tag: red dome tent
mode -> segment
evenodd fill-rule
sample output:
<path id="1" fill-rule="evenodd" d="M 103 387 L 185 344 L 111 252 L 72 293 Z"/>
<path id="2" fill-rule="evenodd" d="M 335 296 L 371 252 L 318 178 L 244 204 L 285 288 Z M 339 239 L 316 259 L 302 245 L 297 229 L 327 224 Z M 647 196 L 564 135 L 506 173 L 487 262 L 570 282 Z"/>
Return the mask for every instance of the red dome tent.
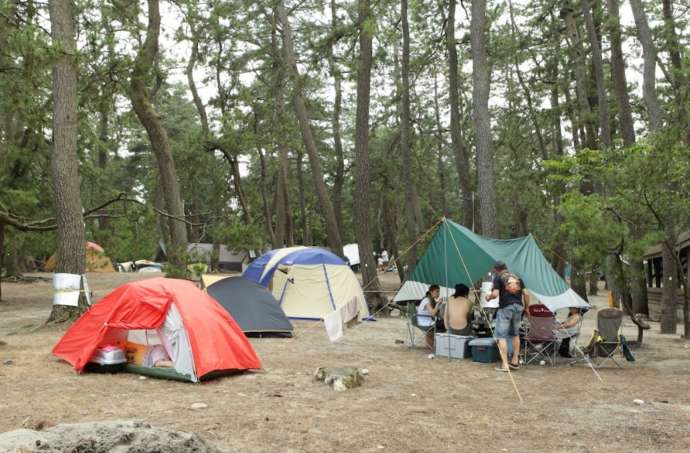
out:
<path id="1" fill-rule="evenodd" d="M 216 301 L 189 281 L 163 278 L 154 278 L 122 285 L 107 295 L 73 324 L 53 349 L 53 354 L 72 364 L 78 372 L 82 372 L 96 350 L 100 347 L 118 342 L 122 343 L 136 337 L 145 338 L 148 344 L 162 344 L 172 360 L 175 372 L 195 382 L 217 372 L 256 369 L 260 368 L 261 364 L 252 346 L 234 320 Z"/>

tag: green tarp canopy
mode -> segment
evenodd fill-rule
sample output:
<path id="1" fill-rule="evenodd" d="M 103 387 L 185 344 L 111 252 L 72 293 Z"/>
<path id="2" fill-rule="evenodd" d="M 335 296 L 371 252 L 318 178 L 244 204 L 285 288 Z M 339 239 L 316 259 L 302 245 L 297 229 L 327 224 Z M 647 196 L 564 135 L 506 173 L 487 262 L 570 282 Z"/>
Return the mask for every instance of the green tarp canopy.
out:
<path id="1" fill-rule="evenodd" d="M 438 227 L 428 247 L 417 264 L 414 271 L 395 296 L 394 301 L 417 300 L 423 298 L 429 284 L 438 284 L 443 288 L 442 295 L 446 295 L 455 284 L 463 283 L 471 287 L 487 275 L 492 269 L 496 261 L 502 261 L 507 264 L 509 271 L 521 277 L 530 293 L 553 312 L 564 308 L 573 307 L 589 308 L 588 304 L 568 286 L 566 282 L 557 274 L 543 255 L 532 235 L 508 240 L 499 240 L 477 235 L 470 230 L 446 218 Z"/>

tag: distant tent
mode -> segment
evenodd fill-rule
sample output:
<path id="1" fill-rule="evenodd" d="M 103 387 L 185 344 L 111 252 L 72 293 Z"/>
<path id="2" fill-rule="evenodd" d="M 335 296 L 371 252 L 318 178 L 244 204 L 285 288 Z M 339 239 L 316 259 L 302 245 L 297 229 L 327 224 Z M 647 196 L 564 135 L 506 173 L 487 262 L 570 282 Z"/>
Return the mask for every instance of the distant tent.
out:
<path id="1" fill-rule="evenodd" d="M 231 250 L 224 245 L 220 245 L 218 252 L 217 270 L 225 272 L 235 272 L 240 273 L 246 268 L 250 261 L 255 256 L 254 251 L 240 250 Z M 209 243 L 189 243 L 187 246 L 187 252 L 194 261 L 203 262 L 207 264 L 211 264 L 213 253 L 213 244 Z M 163 262 L 168 260 L 166 247 L 164 242 L 160 241 L 154 255 L 153 260 L 157 262 Z"/>
<path id="2" fill-rule="evenodd" d="M 259 257 L 248 266 L 243 275 L 247 279 L 269 288 L 288 317 L 302 319 L 321 319 L 353 299 L 357 299 L 360 309 L 360 316 L 368 316 L 368 311 L 363 291 L 355 275 L 345 261 L 327 250 L 320 248 L 299 246 L 272 250 Z"/>
<path id="3" fill-rule="evenodd" d="M 460 282 L 470 286 L 479 281 L 492 269 L 496 261 L 505 261 L 509 270 L 522 278 L 531 295 L 543 303 L 553 312 L 563 308 L 572 307 L 588 308 L 589 304 L 573 291 L 553 269 L 542 253 L 532 235 L 508 240 L 493 239 L 478 235 L 466 228 L 450 220 L 445 220 L 438 228 L 426 250 L 411 275 L 396 295 L 393 301 L 417 300 L 422 299 L 429 285 L 435 283 L 442 286 L 442 296 L 450 294 L 454 285 Z"/>
<path id="4" fill-rule="evenodd" d="M 128 342 L 144 345 L 162 345 L 173 363 L 174 369 L 128 365 L 127 369 L 135 372 L 173 379 L 183 379 L 196 382 L 225 372 L 260 368 L 261 364 L 252 346 L 230 315 L 211 297 L 197 288 L 192 282 L 158 277 L 125 284 L 118 287 L 93 306 L 72 325 L 53 349 L 53 354 L 71 363 L 78 372 L 82 372 L 97 348 L 112 344 Z"/>
<path id="5" fill-rule="evenodd" d="M 102 273 L 111 272 L 115 272 L 111 259 L 105 255 L 104 249 L 96 243 L 87 241 L 85 245 L 86 249 L 85 261 L 86 267 L 86 272 L 97 272 Z M 44 266 L 45 271 L 53 273 L 57 266 L 57 253 L 54 253 L 46 262 Z"/>
<path id="6" fill-rule="evenodd" d="M 230 274 L 203 274 L 201 277 L 201 288 L 206 289 L 213 284 L 219 281 L 230 277 Z"/>
<path id="7" fill-rule="evenodd" d="M 229 277 L 214 282 L 207 287 L 207 292 L 227 310 L 235 320 L 245 334 L 275 334 L 292 335 L 293 327 L 273 295 L 265 288 L 256 283 L 241 277 Z"/>

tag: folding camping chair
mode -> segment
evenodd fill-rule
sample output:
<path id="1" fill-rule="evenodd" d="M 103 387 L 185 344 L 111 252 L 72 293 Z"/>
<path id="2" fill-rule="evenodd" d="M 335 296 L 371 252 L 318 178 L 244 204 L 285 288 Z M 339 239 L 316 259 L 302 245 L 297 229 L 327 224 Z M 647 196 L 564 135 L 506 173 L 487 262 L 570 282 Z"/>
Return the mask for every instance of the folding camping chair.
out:
<path id="1" fill-rule="evenodd" d="M 594 358 L 596 367 L 600 369 L 607 361 L 612 360 L 619 368 L 623 368 L 613 355 L 618 352 L 623 354 L 623 344 L 619 333 L 622 323 L 623 313 L 621 310 L 613 308 L 607 308 L 599 311 L 597 315 L 597 329 L 598 335 L 596 335 L 589 348 L 590 356 Z"/>
<path id="2" fill-rule="evenodd" d="M 544 304 L 535 304 L 528 307 L 528 326 L 527 331 L 524 337 L 523 359 L 525 366 L 538 359 L 550 363 L 553 367 L 555 360 L 557 338 L 553 331 L 556 319 L 553 313 Z"/>
<path id="3" fill-rule="evenodd" d="M 435 322 L 430 326 L 424 326 L 419 324 L 419 318 L 429 318 L 434 320 L 434 317 L 429 315 L 418 315 L 416 305 L 412 302 L 408 302 L 406 311 L 408 323 L 407 324 L 410 341 L 410 349 L 415 347 L 416 330 L 418 329 L 425 333 L 422 335 L 427 335 L 428 333 L 433 331 L 435 334 Z"/>

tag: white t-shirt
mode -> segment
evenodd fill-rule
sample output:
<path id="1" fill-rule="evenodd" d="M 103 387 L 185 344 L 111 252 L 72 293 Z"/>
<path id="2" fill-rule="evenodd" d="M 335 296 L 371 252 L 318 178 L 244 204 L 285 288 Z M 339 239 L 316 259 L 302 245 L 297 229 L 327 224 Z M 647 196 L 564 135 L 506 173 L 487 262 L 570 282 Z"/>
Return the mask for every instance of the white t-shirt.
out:
<path id="1" fill-rule="evenodd" d="M 381 254 L 381 257 L 385 263 L 386 262 L 390 260 L 389 259 L 388 252 L 385 250 L 383 250 Z"/>
<path id="2" fill-rule="evenodd" d="M 428 308 L 431 303 L 431 299 L 429 297 L 425 297 L 420 303 L 417 309 L 418 321 L 418 325 L 423 326 L 432 326 L 434 323 L 434 319 L 430 312 Z"/>

